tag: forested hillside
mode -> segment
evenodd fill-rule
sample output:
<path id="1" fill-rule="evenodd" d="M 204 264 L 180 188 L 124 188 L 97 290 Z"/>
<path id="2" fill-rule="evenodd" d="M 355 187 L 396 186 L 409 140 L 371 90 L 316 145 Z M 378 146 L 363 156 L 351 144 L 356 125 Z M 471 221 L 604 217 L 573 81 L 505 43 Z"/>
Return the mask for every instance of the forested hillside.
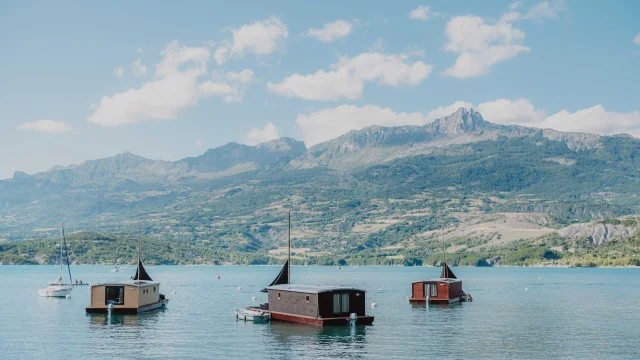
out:
<path id="1" fill-rule="evenodd" d="M 489 262 L 522 263 L 506 256 L 521 250 L 547 258 L 568 258 L 569 253 L 582 256 L 592 250 L 577 246 L 576 239 L 552 235 L 574 223 L 594 223 L 610 218 L 623 218 L 639 213 L 640 140 L 629 136 L 600 136 L 491 124 L 476 112 L 463 109 L 428 125 L 393 128 L 375 127 L 355 131 L 309 149 L 293 139 L 282 139 L 252 147 L 234 144 L 207 151 L 203 156 L 171 162 L 150 160 L 128 154 L 30 175 L 18 173 L 11 179 L 0 182 L 0 243 L 4 248 L 3 260 L 21 254 L 18 242 L 31 239 L 55 238 L 61 221 L 72 231 L 106 234 L 133 234 L 136 221 L 143 220 L 143 233 L 157 244 L 168 244 L 181 252 L 162 252 L 157 263 L 272 262 L 286 238 L 286 212 L 293 211 L 293 244 L 306 263 L 328 263 L 342 260 L 354 263 L 434 263 L 439 233 L 445 233 L 460 264 Z M 634 229 L 628 228 L 618 239 L 592 240 L 597 248 L 618 242 L 620 258 L 632 264 L 633 248 L 626 245 Z M 79 252 L 76 261 L 95 263 L 114 260 L 105 251 L 107 242 L 91 242 L 102 246 L 101 257 Z M 27 261 L 46 262 L 26 255 Z M 184 252 L 198 254 L 189 259 Z"/>

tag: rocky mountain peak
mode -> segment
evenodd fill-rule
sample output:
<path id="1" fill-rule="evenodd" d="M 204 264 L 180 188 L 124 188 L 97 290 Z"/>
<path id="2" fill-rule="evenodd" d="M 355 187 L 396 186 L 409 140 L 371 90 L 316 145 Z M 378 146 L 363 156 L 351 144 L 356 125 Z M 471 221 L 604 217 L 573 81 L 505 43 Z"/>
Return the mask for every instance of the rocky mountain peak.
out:
<path id="1" fill-rule="evenodd" d="M 285 137 L 280 137 L 282 138 L 272 140 L 267 142 L 261 143 L 255 146 L 258 149 L 263 150 L 280 152 L 285 151 L 291 151 L 295 153 L 303 153 L 306 149 L 304 142 L 295 140 L 296 139 Z"/>
<path id="2" fill-rule="evenodd" d="M 436 133 L 441 134 L 456 135 L 465 132 L 473 132 L 480 128 L 484 127 L 489 123 L 484 120 L 481 114 L 471 109 L 467 109 L 462 107 L 450 115 L 437 119 L 432 124 L 428 124 L 434 129 Z"/>

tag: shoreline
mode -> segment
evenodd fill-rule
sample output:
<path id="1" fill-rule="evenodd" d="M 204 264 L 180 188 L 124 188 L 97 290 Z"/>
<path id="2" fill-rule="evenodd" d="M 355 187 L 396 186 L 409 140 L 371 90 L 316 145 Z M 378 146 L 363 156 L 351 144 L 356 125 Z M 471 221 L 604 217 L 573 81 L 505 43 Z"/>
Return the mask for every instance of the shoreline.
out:
<path id="1" fill-rule="evenodd" d="M 613 266 L 573 266 L 565 264 L 535 264 L 533 265 L 506 265 L 484 266 L 450 266 L 454 268 L 588 268 L 611 269 L 640 269 L 640 266 L 633 265 Z M 236 264 L 162 264 L 150 265 L 149 263 L 148 267 L 163 266 L 201 267 L 281 267 L 283 264 L 265 264 L 258 265 Z M 425 266 L 383 265 L 345 265 L 340 268 L 375 267 L 396 267 L 419 268 L 439 268 L 439 266 Z M 59 266 L 59 264 L 8 264 L 0 263 L 0 267 L 3 266 Z M 114 264 L 86 264 L 72 263 L 71 266 L 98 266 L 109 267 Z M 300 265 L 292 264 L 291 267 L 306 267 L 310 266 L 325 267 L 339 267 L 335 265 L 319 265 L 315 264 L 305 265 Z M 135 268 L 136 264 L 124 264 L 120 267 L 125 268 L 130 267 Z"/>

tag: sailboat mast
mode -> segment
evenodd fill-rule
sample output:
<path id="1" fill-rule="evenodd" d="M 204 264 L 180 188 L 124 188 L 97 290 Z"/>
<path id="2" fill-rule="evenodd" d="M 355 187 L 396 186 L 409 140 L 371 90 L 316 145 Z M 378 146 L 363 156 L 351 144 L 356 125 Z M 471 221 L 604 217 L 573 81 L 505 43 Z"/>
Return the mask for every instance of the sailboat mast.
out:
<path id="1" fill-rule="evenodd" d="M 64 232 L 64 227 L 63 223 L 61 224 L 62 232 L 63 244 L 65 253 L 66 263 L 67 261 L 68 272 L 69 276 L 70 284 L 73 282 L 70 269 L 70 264 L 68 255 L 68 251 L 66 245 L 66 240 Z"/>
<path id="2" fill-rule="evenodd" d="M 442 229 L 442 237 L 443 255 L 443 261 L 445 265 L 446 263 L 446 256 L 445 243 L 444 226 Z"/>
<path id="3" fill-rule="evenodd" d="M 140 281 L 141 275 L 141 271 L 140 267 L 141 261 L 141 222 L 139 219 L 138 226 L 138 261 L 137 268 L 138 268 L 137 272 L 138 276 L 137 277 L 138 279 L 136 280 Z"/>
<path id="4" fill-rule="evenodd" d="M 287 273 L 288 284 L 292 283 L 291 282 L 290 274 L 291 262 L 291 213 L 289 210 L 288 217 L 288 269 L 287 267 L 288 275 Z"/>
<path id="5" fill-rule="evenodd" d="M 62 243 L 59 244 L 60 250 L 60 255 L 59 253 L 60 261 L 60 279 L 62 279 L 63 269 L 63 256 Z M 63 227 L 61 227 L 61 237 L 63 237 Z"/>

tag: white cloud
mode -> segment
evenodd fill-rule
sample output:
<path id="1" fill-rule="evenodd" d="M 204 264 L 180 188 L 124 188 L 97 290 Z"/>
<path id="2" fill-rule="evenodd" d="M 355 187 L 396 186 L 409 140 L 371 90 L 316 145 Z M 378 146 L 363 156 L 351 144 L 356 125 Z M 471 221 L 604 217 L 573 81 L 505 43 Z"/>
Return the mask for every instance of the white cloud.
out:
<path id="1" fill-rule="evenodd" d="M 138 77 L 146 75 L 147 71 L 147 69 L 146 65 L 142 65 L 141 63 L 141 59 L 139 57 L 137 60 L 132 63 L 132 71 L 135 77 Z"/>
<path id="2" fill-rule="evenodd" d="M 344 20 L 336 20 L 335 22 L 323 24 L 325 25 L 319 29 L 310 28 L 308 34 L 323 42 L 327 43 L 347 36 L 351 33 L 352 29 L 352 24 Z"/>
<path id="3" fill-rule="evenodd" d="M 414 125 L 423 125 L 435 119 L 431 114 L 424 114 L 419 112 L 407 113 L 404 112 L 398 113 L 389 108 L 384 108 L 374 105 L 357 106 L 353 105 L 342 105 L 332 108 L 328 108 L 307 114 L 298 114 L 296 122 L 306 145 L 311 146 L 335 138 L 352 130 L 359 130 L 372 125 L 389 126 Z"/>
<path id="4" fill-rule="evenodd" d="M 138 49 L 137 47 L 136 53 L 138 54 L 142 54 L 144 52 L 143 48 L 139 47 Z"/>
<path id="5" fill-rule="evenodd" d="M 564 131 L 569 131 L 590 132 L 607 135 L 622 133 L 627 133 L 640 138 L 640 111 L 636 111 L 624 113 L 612 112 L 608 111 L 601 105 L 595 105 L 595 106 L 573 112 L 563 110 L 548 117 L 540 124 L 541 127 L 554 129 Z"/>
<path id="6" fill-rule="evenodd" d="M 568 132 L 583 132 L 607 135 L 627 133 L 640 138 L 640 111 L 635 111 L 623 113 L 607 111 L 601 104 L 572 112 L 565 110 L 560 111 L 548 116 L 544 110 L 537 108 L 527 99 L 510 100 L 506 99 L 499 99 L 495 101 L 479 104 L 477 109 L 487 121 L 503 124 L 515 124 L 539 128 L 546 128 Z"/>
<path id="7" fill-rule="evenodd" d="M 216 62 L 218 65 L 222 65 L 226 60 L 227 55 L 229 50 L 227 47 L 219 47 L 214 53 L 214 58 Z"/>
<path id="8" fill-rule="evenodd" d="M 430 8 L 427 6 L 418 6 L 417 8 L 412 10 L 409 15 L 409 19 L 421 20 L 424 21 L 428 20 L 429 16 L 429 12 Z"/>
<path id="9" fill-rule="evenodd" d="M 639 45 L 640 45 L 640 32 L 634 37 L 633 42 L 634 44 Z"/>
<path id="10" fill-rule="evenodd" d="M 544 110 L 537 108 L 527 99 L 498 99 L 494 101 L 481 103 L 475 109 L 480 112 L 485 120 L 495 123 L 507 125 L 515 124 L 529 127 L 546 128 L 569 132 L 585 132 L 606 135 L 626 133 L 640 138 L 640 111 L 622 113 L 607 111 L 601 104 L 573 112 L 563 110 L 551 115 L 547 116 Z M 335 138 L 352 130 L 358 130 L 374 125 L 385 126 L 424 125 L 434 120 L 451 114 L 461 107 L 472 108 L 472 103 L 463 101 L 457 101 L 447 106 L 442 106 L 427 112 L 416 112 L 410 113 L 396 112 L 389 108 L 384 108 L 374 105 L 357 106 L 353 105 L 342 105 L 332 108 L 326 108 L 306 114 L 298 114 L 296 121 L 300 134 L 307 145 L 311 146 Z"/>
<path id="11" fill-rule="evenodd" d="M 258 55 L 267 55 L 272 53 L 279 49 L 288 37 L 288 28 L 278 17 L 272 17 L 271 18 L 253 23 L 244 25 L 238 29 L 232 29 L 233 38 L 231 42 L 226 41 L 214 52 L 214 58 L 219 65 L 224 63 L 229 56 L 236 56 L 241 57 L 248 53 L 252 53 Z"/>
<path id="12" fill-rule="evenodd" d="M 195 142 L 195 146 L 198 147 L 202 147 L 203 144 L 201 140 L 196 140 Z"/>
<path id="13" fill-rule="evenodd" d="M 231 81 L 236 81 L 245 84 L 249 83 L 253 80 L 254 76 L 254 72 L 250 69 L 245 69 L 239 72 L 229 71 L 227 74 L 227 78 Z"/>
<path id="14" fill-rule="evenodd" d="M 476 110 L 482 114 L 485 119 L 494 123 L 503 124 L 532 124 L 537 123 L 543 120 L 545 116 L 544 111 L 535 108 L 529 100 L 525 99 L 518 99 L 514 100 L 504 99 L 498 99 L 494 101 L 482 103 L 477 106 Z"/>
<path id="15" fill-rule="evenodd" d="M 270 121 L 264 128 L 252 128 L 247 134 L 245 138 L 245 143 L 248 145 L 254 145 L 276 139 L 280 137 L 278 130 Z"/>
<path id="16" fill-rule="evenodd" d="M 445 74 L 459 79 L 472 78 L 487 74 L 495 64 L 511 59 L 521 53 L 529 53 L 530 49 L 522 44 L 525 36 L 524 32 L 513 27 L 512 23 L 522 16 L 516 12 L 512 12 L 505 15 L 495 24 L 487 24 L 481 17 L 469 15 L 453 17 L 446 26 L 446 33 L 448 41 L 444 49 L 459 54 L 454 65 L 445 70 Z"/>
<path id="17" fill-rule="evenodd" d="M 474 15 L 458 16 L 453 18 L 447 23 L 445 31 L 448 40 L 445 46 L 445 50 L 459 54 L 455 63 L 444 71 L 444 74 L 459 79 L 472 78 L 488 74 L 494 65 L 515 57 L 519 54 L 529 52 L 530 48 L 524 45 L 525 32 L 514 27 L 515 22 L 527 19 L 540 22 L 546 18 L 557 18 L 559 12 L 565 9 L 563 0 L 552 1 L 544 1 L 535 5 L 527 12 L 523 14 L 515 10 L 521 7 L 521 2 L 515 2 L 510 5 L 510 12 L 506 13 L 496 23 L 489 23 L 482 18 Z"/>
<path id="18" fill-rule="evenodd" d="M 115 126 L 143 121 L 174 119 L 182 110 L 197 104 L 199 100 L 216 96 L 221 97 L 227 102 L 239 101 L 242 97 L 244 86 L 236 82 L 228 82 L 223 79 L 209 80 L 205 81 L 201 79 L 207 74 L 206 65 L 210 57 L 210 52 L 207 48 L 197 47 L 180 46 L 176 40 L 167 45 L 161 53 L 163 59 L 156 66 L 156 74 L 154 79 L 145 83 L 139 88 L 133 88 L 126 91 L 109 96 L 104 96 L 100 101 L 98 106 L 88 118 L 89 122 L 105 126 Z"/>
<path id="19" fill-rule="evenodd" d="M 113 75 L 118 78 L 122 78 L 124 73 L 124 70 L 120 65 L 113 70 Z"/>
<path id="20" fill-rule="evenodd" d="M 529 19 L 537 21 L 541 21 L 546 18 L 557 18 L 560 11 L 564 10 L 564 4 L 560 1 L 556 1 L 552 3 L 548 1 L 544 1 L 537 4 L 531 8 L 528 12 L 523 15 L 523 19 Z"/>
<path id="21" fill-rule="evenodd" d="M 58 121 L 46 119 L 33 122 L 27 122 L 22 124 L 17 127 L 17 129 L 22 130 L 29 130 L 48 133 L 53 134 L 59 134 L 71 131 L 72 127 L 68 125 L 61 121 Z"/>
<path id="22" fill-rule="evenodd" d="M 362 98 L 365 82 L 373 82 L 396 87 L 402 85 L 416 86 L 429 76 L 432 66 L 420 61 L 412 63 L 408 62 L 409 55 L 404 54 L 394 55 L 387 55 L 379 53 L 364 53 L 352 58 L 342 57 L 337 64 L 332 65 L 332 70 L 328 71 L 321 70 L 313 74 L 307 75 L 294 74 L 286 78 L 280 83 L 267 83 L 267 90 L 280 95 L 311 100 L 332 101 L 343 99 L 355 99 Z"/>

